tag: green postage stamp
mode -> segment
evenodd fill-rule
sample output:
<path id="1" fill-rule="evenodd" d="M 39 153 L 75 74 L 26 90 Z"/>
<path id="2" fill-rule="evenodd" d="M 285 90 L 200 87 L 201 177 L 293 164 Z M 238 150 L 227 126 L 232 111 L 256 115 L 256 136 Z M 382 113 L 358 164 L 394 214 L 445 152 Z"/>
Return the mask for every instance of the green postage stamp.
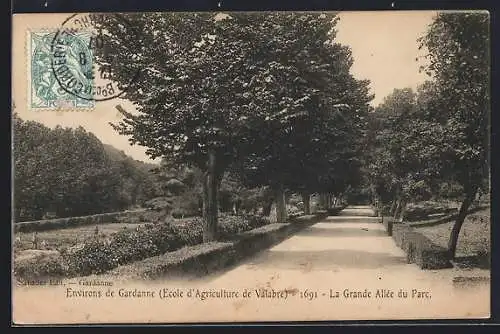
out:
<path id="1" fill-rule="evenodd" d="M 90 90 L 88 98 L 81 94 L 72 94 L 70 90 L 66 87 L 62 87 L 54 70 L 53 47 L 56 31 L 28 31 L 28 89 L 29 105 L 32 110 L 55 109 L 53 110 L 68 109 L 74 110 L 91 109 L 95 106 L 95 102 L 92 98 Z M 93 83 L 94 79 L 92 75 L 93 67 L 93 58 L 92 51 L 89 45 L 91 37 L 91 32 L 81 31 L 57 36 L 59 45 L 62 37 L 66 50 L 65 63 L 68 75 L 75 78 L 75 84 L 83 84 L 84 87 L 93 87 Z M 71 79 L 67 85 L 71 86 Z"/>

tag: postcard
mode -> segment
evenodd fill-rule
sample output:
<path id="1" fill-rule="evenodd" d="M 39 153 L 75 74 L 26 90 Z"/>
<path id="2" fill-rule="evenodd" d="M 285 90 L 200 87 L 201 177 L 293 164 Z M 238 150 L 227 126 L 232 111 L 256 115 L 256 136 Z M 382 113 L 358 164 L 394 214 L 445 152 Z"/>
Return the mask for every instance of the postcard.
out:
<path id="1" fill-rule="evenodd" d="M 12 67 L 12 190 L 12 314 L 14 325 L 225 323 L 382 320 L 485 319 L 490 318 L 490 170 L 489 166 L 490 64 L 489 12 L 483 11 L 174 12 L 13 14 Z"/>

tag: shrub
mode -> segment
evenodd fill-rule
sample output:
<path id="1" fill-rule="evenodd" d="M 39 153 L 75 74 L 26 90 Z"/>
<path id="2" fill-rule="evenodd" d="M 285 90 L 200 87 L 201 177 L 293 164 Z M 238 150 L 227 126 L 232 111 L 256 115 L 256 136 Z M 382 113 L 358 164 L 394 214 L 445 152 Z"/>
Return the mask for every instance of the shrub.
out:
<path id="1" fill-rule="evenodd" d="M 263 217 L 254 215 L 244 215 L 240 216 L 228 215 L 221 215 L 219 219 L 219 234 L 221 239 L 226 239 L 230 238 L 236 234 L 253 229 L 269 224 L 270 222 L 269 220 Z"/>
<path id="2" fill-rule="evenodd" d="M 239 235 L 239 239 L 232 242 L 214 242 L 197 245 L 193 247 L 185 247 L 176 251 L 145 259 L 113 270 L 112 274 L 129 279 L 142 279 L 146 278 L 151 279 L 174 277 L 180 274 L 184 278 L 188 275 L 203 276 L 219 269 L 224 268 L 260 250 L 284 239 L 291 233 L 299 228 L 308 226 L 327 216 L 323 214 L 313 218 L 309 217 L 300 217 L 301 223 L 297 224 L 272 224 L 248 231 Z M 267 221 L 260 219 L 255 219 L 253 223 L 264 223 Z"/>
<path id="3" fill-rule="evenodd" d="M 290 216 L 297 216 L 301 214 L 302 212 L 303 211 L 296 206 L 292 205 L 287 205 L 287 215 Z M 303 208 L 303 205 L 302 206 Z"/>
<path id="4" fill-rule="evenodd" d="M 173 202 L 172 198 L 164 196 L 165 197 L 160 197 L 154 198 L 145 202 L 144 205 L 148 208 L 152 210 L 159 211 L 164 211 L 162 210 L 170 211 L 172 208 L 172 202 Z"/>
<path id="5" fill-rule="evenodd" d="M 251 215 L 244 215 L 238 216 L 226 214 L 220 214 L 218 219 L 219 235 L 221 239 L 227 239 L 241 232 L 245 231 L 266 225 L 270 223 L 270 221 L 264 217 Z M 193 217 L 180 224 L 173 225 L 172 228 L 175 235 L 177 235 L 176 244 L 178 242 L 181 246 L 198 244 L 202 242 L 203 238 L 203 219 L 200 217 Z"/>
<path id="6" fill-rule="evenodd" d="M 111 250 L 112 256 L 117 263 L 119 265 L 130 262 L 143 259 L 143 258 L 160 254 L 160 249 L 155 243 L 154 234 L 143 231 L 128 231 L 124 230 L 116 233 L 110 241 L 109 240 L 108 246 Z"/>
<path id="7" fill-rule="evenodd" d="M 38 256 L 18 261 L 14 260 L 13 267 L 14 276 L 23 282 L 31 280 L 39 280 L 50 277 L 63 277 L 68 271 L 68 269 L 60 255 L 56 256 Z"/>
<path id="8" fill-rule="evenodd" d="M 188 191 L 179 196 L 177 196 L 173 202 L 172 215 L 175 218 L 185 218 L 199 216 L 201 215 L 201 207 L 199 201 L 198 194 Z"/>
<path id="9" fill-rule="evenodd" d="M 112 249 L 104 242 L 96 239 L 88 241 L 78 250 L 65 252 L 62 256 L 64 261 L 68 266 L 68 273 L 75 276 L 82 275 L 84 276 L 94 274 L 99 274 L 118 266 L 118 258 L 114 258 Z"/>
<path id="10" fill-rule="evenodd" d="M 447 250 L 435 244 L 428 238 L 405 224 L 399 224 L 393 224 L 393 237 L 398 247 L 402 248 L 406 253 L 408 262 L 417 264 L 421 269 L 439 269 L 448 268 L 452 265 L 449 260 L 449 256 Z"/>
<path id="11" fill-rule="evenodd" d="M 201 243 L 203 240 L 203 221 L 201 217 L 195 217 L 186 221 L 181 224 L 177 224 L 172 226 L 172 245 L 171 249 L 177 249 L 186 245 L 193 245 Z"/>
<path id="12" fill-rule="evenodd" d="M 103 273 L 118 266 L 176 250 L 186 246 L 200 244 L 203 240 L 203 221 L 201 217 L 195 217 L 183 222 L 174 224 L 170 222 L 165 223 L 147 224 L 143 226 L 138 225 L 136 230 L 125 229 L 114 234 L 106 239 L 93 238 L 83 243 L 79 247 L 61 251 L 61 256 L 52 262 L 30 263 L 33 268 L 26 266 L 19 267 L 16 273 L 22 277 L 35 277 L 39 275 L 48 275 L 83 276 Z M 221 214 L 219 221 L 219 230 L 221 239 L 228 239 L 239 233 L 260 227 L 269 224 L 269 220 L 262 217 L 250 215 L 236 216 Z"/>
<path id="13" fill-rule="evenodd" d="M 271 224 L 269 217 L 267 217 L 256 215 L 248 215 L 249 222 L 252 229 L 260 227 Z"/>
<path id="14" fill-rule="evenodd" d="M 169 224 L 148 224 L 143 229 L 131 230 L 125 229 L 114 234 L 113 236 L 106 240 L 93 239 L 84 243 L 81 247 L 75 250 L 62 253 L 64 262 L 68 265 L 68 272 L 72 275 L 87 275 L 103 273 L 120 265 L 136 261 L 177 249 L 183 246 L 200 242 L 197 238 L 196 232 L 188 228 L 183 229 L 175 228 Z"/>

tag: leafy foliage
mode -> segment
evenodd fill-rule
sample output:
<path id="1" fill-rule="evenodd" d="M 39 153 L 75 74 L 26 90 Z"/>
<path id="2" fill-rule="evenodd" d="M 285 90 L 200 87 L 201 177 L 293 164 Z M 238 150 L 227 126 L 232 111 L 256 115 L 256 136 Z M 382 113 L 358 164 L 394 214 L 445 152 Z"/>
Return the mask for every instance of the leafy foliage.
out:
<path id="1" fill-rule="evenodd" d="M 109 154 L 110 148 L 102 145 L 98 138 L 81 127 L 75 129 L 58 127 L 51 129 L 34 121 L 24 121 L 14 114 L 13 121 L 14 141 L 13 146 L 14 168 L 14 213 L 17 221 L 36 220 L 42 219 L 45 214 L 52 212 L 57 217 L 82 216 L 99 213 L 120 211 L 154 196 L 155 192 L 154 183 L 147 166 L 124 155 L 117 159 L 115 155 Z"/>
<path id="2" fill-rule="evenodd" d="M 166 222 L 143 225 L 134 230 L 124 229 L 105 239 L 95 238 L 88 240 L 78 247 L 64 251 L 61 255 L 56 258 L 52 257 L 41 260 L 32 261 L 16 262 L 14 266 L 15 276 L 21 279 L 34 279 L 43 277 L 80 276 L 103 273 L 118 266 L 179 249 L 181 247 L 199 244 L 203 241 L 202 219 L 196 216 L 181 223 Z M 269 221 L 261 217 L 251 215 L 241 216 L 221 215 L 220 227 L 221 238 L 230 239 L 239 233 L 267 225 Z"/>
<path id="3" fill-rule="evenodd" d="M 350 49 L 334 42 L 336 20 L 319 20 L 313 15 L 299 17 L 282 18 L 291 22 L 287 25 L 299 24 L 305 33 L 296 37 L 301 42 L 291 45 L 287 52 L 295 55 L 283 59 L 279 58 L 279 47 L 276 56 L 281 62 L 271 62 L 268 70 L 271 76 L 264 87 L 272 98 L 266 108 L 270 114 L 264 118 L 262 125 L 256 128 L 246 143 L 249 147 L 258 147 L 258 151 L 246 149 L 247 154 L 237 162 L 244 181 L 250 185 L 268 185 L 274 188 L 278 185 L 282 185 L 293 190 L 323 191 L 341 192 L 348 184 L 356 179 L 358 167 L 355 158 L 359 149 L 359 138 L 362 137 L 363 119 L 369 108 L 368 103 L 372 98 L 368 92 L 368 81 L 356 81 L 349 72 L 352 62 Z M 288 34 L 276 37 L 280 45 L 287 45 Z M 285 105 L 288 100 L 295 101 L 293 105 Z"/>
<path id="4" fill-rule="evenodd" d="M 454 194 L 463 201 L 450 236 L 449 251 L 454 256 L 459 232 L 470 206 L 475 198 L 479 188 L 489 188 L 488 132 L 489 128 L 489 18 L 487 13 L 471 13 L 439 13 L 434 19 L 425 35 L 419 39 L 420 45 L 428 50 L 427 65 L 422 67 L 431 78 L 414 92 L 409 89 L 396 89 L 376 110 L 370 117 L 368 140 L 371 153 L 368 159 L 371 181 L 376 195 L 385 203 L 397 199 L 400 204 L 408 199 L 423 200 L 433 197 Z"/>
<path id="5" fill-rule="evenodd" d="M 427 57 L 429 64 L 425 69 L 435 80 L 435 94 L 441 109 L 429 108 L 427 116 L 433 122 L 442 126 L 444 131 L 447 135 L 439 142 L 442 146 L 446 146 L 447 159 L 447 167 L 446 172 L 461 184 L 469 187 L 473 184 L 478 184 L 488 173 L 489 158 L 488 156 L 490 95 L 489 60 L 489 18 L 488 13 L 479 12 L 475 13 L 440 13 L 432 23 L 426 35 L 422 37 L 421 44 L 429 50 Z M 448 139 L 452 142 L 447 143 Z"/>
<path id="6" fill-rule="evenodd" d="M 198 168 L 203 174 L 203 197 L 208 241 L 216 235 L 218 191 L 225 172 L 230 167 L 238 171 L 244 184 L 249 187 L 278 185 L 293 188 L 319 188 L 328 179 L 333 187 L 340 189 L 355 179 L 356 163 L 354 158 L 359 148 L 356 142 L 361 135 L 362 119 L 368 108 L 368 82 L 355 80 L 349 73 L 352 62 L 350 49 L 334 42 L 337 17 L 330 13 L 234 13 L 227 15 L 209 13 L 137 13 L 124 15 L 130 25 L 141 31 L 142 41 L 133 40 L 118 19 L 109 17 L 102 21 L 103 36 L 110 47 L 101 52 L 102 59 L 112 58 L 123 65 L 119 67 L 114 79 L 122 84 L 128 84 L 131 74 L 130 69 L 141 69 L 141 76 L 123 96 L 136 105 L 137 113 L 122 112 L 125 117 L 114 127 L 120 134 L 130 136 L 131 142 L 146 146 L 151 157 L 162 157 L 174 164 L 186 164 Z M 296 183 L 298 175 L 312 176 Z M 338 171 L 332 182 L 331 170 Z M 322 180 L 312 175 L 326 175 Z M 345 106 L 349 111 L 340 111 Z"/>
<path id="7" fill-rule="evenodd" d="M 489 14 L 484 12 L 472 13 L 439 13 L 431 24 L 427 33 L 421 40 L 421 45 L 426 46 L 429 52 L 427 56 L 429 63 L 426 69 L 434 78 L 436 85 L 436 95 L 443 108 L 440 114 L 431 111 L 428 116 L 431 121 L 438 126 L 442 127 L 444 135 L 438 143 L 444 153 L 442 158 L 447 166 L 441 170 L 441 175 L 461 185 L 464 192 L 463 200 L 457 218 L 450 235 L 448 250 L 451 255 L 455 255 L 459 234 L 469 208 L 475 198 L 480 187 L 489 188 L 489 182 L 484 181 L 489 178 L 489 135 L 490 89 L 489 65 L 490 61 L 489 37 Z"/>

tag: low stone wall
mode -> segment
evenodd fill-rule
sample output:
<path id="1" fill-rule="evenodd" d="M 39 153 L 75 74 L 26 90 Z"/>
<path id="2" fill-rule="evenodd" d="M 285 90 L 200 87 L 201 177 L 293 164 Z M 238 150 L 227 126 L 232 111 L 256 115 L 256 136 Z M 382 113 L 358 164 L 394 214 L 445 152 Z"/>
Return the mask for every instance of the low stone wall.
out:
<path id="1" fill-rule="evenodd" d="M 403 223 L 394 223 L 392 227 L 392 236 L 397 246 L 404 250 L 407 255 L 408 263 L 415 263 L 422 269 L 437 269 L 452 268 L 448 251 L 444 248 L 438 245 L 434 244 L 431 240 L 408 225 Z"/>
<path id="2" fill-rule="evenodd" d="M 17 222 L 13 224 L 14 232 L 28 232 L 43 231 L 88 225 L 101 224 L 120 222 L 120 219 L 134 215 L 139 215 L 149 210 L 143 209 L 145 210 L 125 211 L 100 214 L 86 216 L 62 218 L 46 220 L 42 220 L 26 222 Z"/>
<path id="3" fill-rule="evenodd" d="M 272 224 L 242 233 L 227 242 L 212 242 L 183 248 L 176 251 L 149 258 L 116 268 L 104 275 L 136 280 L 141 279 L 155 279 L 171 277 L 203 276 L 227 267 L 262 250 L 270 247 L 284 240 L 296 232 L 314 224 L 327 217 L 327 213 L 323 212 L 313 215 L 303 216 L 292 219 L 288 223 L 278 224 Z"/>

